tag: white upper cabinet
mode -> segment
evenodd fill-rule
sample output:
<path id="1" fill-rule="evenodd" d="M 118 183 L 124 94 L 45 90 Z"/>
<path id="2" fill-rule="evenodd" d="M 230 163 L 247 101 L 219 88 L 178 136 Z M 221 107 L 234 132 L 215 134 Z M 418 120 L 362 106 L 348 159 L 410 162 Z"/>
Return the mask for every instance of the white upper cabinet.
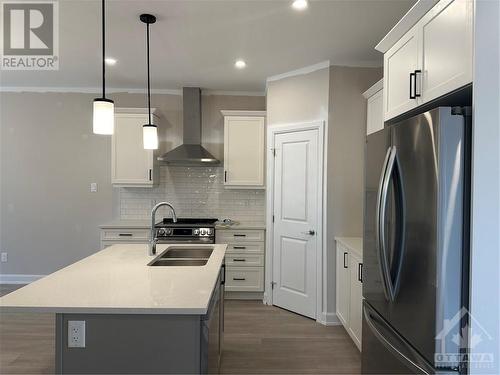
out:
<path id="1" fill-rule="evenodd" d="M 367 100 L 367 135 L 376 132 L 384 128 L 383 103 L 383 79 L 382 79 L 368 89 L 363 95 Z"/>
<path id="2" fill-rule="evenodd" d="M 265 184 L 264 180 L 265 172 L 265 112 L 261 111 L 222 111 L 224 118 L 224 184 L 226 188 L 264 188 Z"/>
<path id="3" fill-rule="evenodd" d="M 473 0 L 441 0 L 433 7 L 407 32 L 384 53 L 384 119 L 388 120 L 472 82 L 473 36 Z"/>
<path id="4" fill-rule="evenodd" d="M 386 120 L 412 109 L 418 105 L 417 102 L 410 93 L 410 82 L 413 90 L 413 75 L 420 63 L 419 58 L 418 47 L 419 43 L 418 39 L 418 28 L 414 27 L 397 42 L 389 51 L 384 54 L 384 119 Z"/>
<path id="5" fill-rule="evenodd" d="M 145 150 L 143 147 L 143 139 L 142 128 L 144 124 L 148 123 L 148 117 L 147 110 L 140 108 L 117 108 L 115 112 L 115 130 L 112 136 L 112 184 L 116 186 L 121 186 L 150 187 L 157 183 L 159 178 L 159 170 L 156 158 L 159 150 Z M 153 115 L 153 123 L 159 125 L 159 121 L 157 115 Z M 161 127 L 159 126 L 159 137 L 161 137 Z"/>
<path id="6" fill-rule="evenodd" d="M 434 99 L 472 82 L 472 69 L 473 53 L 472 48 L 473 26 L 473 1 L 461 0 L 442 0 L 429 12 L 423 17 L 420 23 L 421 30 L 422 76 L 422 102 L 424 103 Z"/>

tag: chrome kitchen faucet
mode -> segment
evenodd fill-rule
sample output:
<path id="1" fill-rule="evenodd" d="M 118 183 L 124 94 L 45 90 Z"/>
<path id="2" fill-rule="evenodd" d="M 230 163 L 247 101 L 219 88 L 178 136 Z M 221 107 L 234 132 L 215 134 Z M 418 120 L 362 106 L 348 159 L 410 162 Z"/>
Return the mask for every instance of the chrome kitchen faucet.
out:
<path id="1" fill-rule="evenodd" d="M 156 254 L 156 245 L 158 241 L 158 237 L 156 237 L 155 230 L 155 226 L 156 218 L 155 220 L 156 212 L 160 207 L 164 206 L 168 206 L 170 209 L 172 213 L 172 219 L 175 224 L 177 222 L 177 218 L 175 210 L 173 206 L 168 202 L 160 202 L 154 206 L 151 212 L 151 237 L 149 247 L 149 255 L 151 256 Z"/>

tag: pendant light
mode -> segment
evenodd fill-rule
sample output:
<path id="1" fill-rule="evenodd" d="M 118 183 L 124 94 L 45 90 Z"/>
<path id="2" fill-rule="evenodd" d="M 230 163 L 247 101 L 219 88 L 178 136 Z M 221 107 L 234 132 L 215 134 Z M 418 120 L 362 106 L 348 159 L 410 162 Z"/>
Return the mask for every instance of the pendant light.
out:
<path id="1" fill-rule="evenodd" d="M 112 100 L 105 98 L 105 0 L 102 0 L 102 97 L 94 99 L 93 104 L 93 133 L 98 134 L 111 135 L 114 131 L 114 103 Z"/>
<path id="2" fill-rule="evenodd" d="M 147 56 L 147 89 L 148 111 L 148 124 L 143 125 L 143 145 L 144 149 L 158 149 L 158 130 L 156 125 L 152 124 L 151 108 L 151 104 L 150 75 L 150 39 L 149 30 L 150 24 L 156 23 L 156 17 L 150 14 L 143 14 L 139 16 L 141 21 L 146 24 L 146 34 Z"/>

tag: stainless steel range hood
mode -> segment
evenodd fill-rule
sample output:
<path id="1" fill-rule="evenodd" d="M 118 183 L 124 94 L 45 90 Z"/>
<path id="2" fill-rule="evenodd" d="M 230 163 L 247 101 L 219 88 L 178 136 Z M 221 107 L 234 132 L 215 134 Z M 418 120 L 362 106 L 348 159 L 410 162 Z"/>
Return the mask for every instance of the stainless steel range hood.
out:
<path id="1" fill-rule="evenodd" d="M 201 146 L 201 89 L 196 87 L 185 87 L 183 90 L 183 144 L 159 157 L 158 160 L 170 165 L 216 165 L 220 163 L 211 153 Z"/>

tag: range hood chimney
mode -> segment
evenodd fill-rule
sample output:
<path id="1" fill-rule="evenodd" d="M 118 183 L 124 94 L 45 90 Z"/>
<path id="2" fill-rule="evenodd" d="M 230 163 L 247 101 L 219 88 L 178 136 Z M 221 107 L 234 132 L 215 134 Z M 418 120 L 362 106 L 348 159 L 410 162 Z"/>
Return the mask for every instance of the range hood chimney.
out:
<path id="1" fill-rule="evenodd" d="M 201 116 L 201 89 L 197 87 L 183 87 L 183 144 L 159 157 L 158 160 L 171 165 L 216 165 L 220 163 L 211 153 L 201 146 L 201 129 L 202 125 Z"/>

